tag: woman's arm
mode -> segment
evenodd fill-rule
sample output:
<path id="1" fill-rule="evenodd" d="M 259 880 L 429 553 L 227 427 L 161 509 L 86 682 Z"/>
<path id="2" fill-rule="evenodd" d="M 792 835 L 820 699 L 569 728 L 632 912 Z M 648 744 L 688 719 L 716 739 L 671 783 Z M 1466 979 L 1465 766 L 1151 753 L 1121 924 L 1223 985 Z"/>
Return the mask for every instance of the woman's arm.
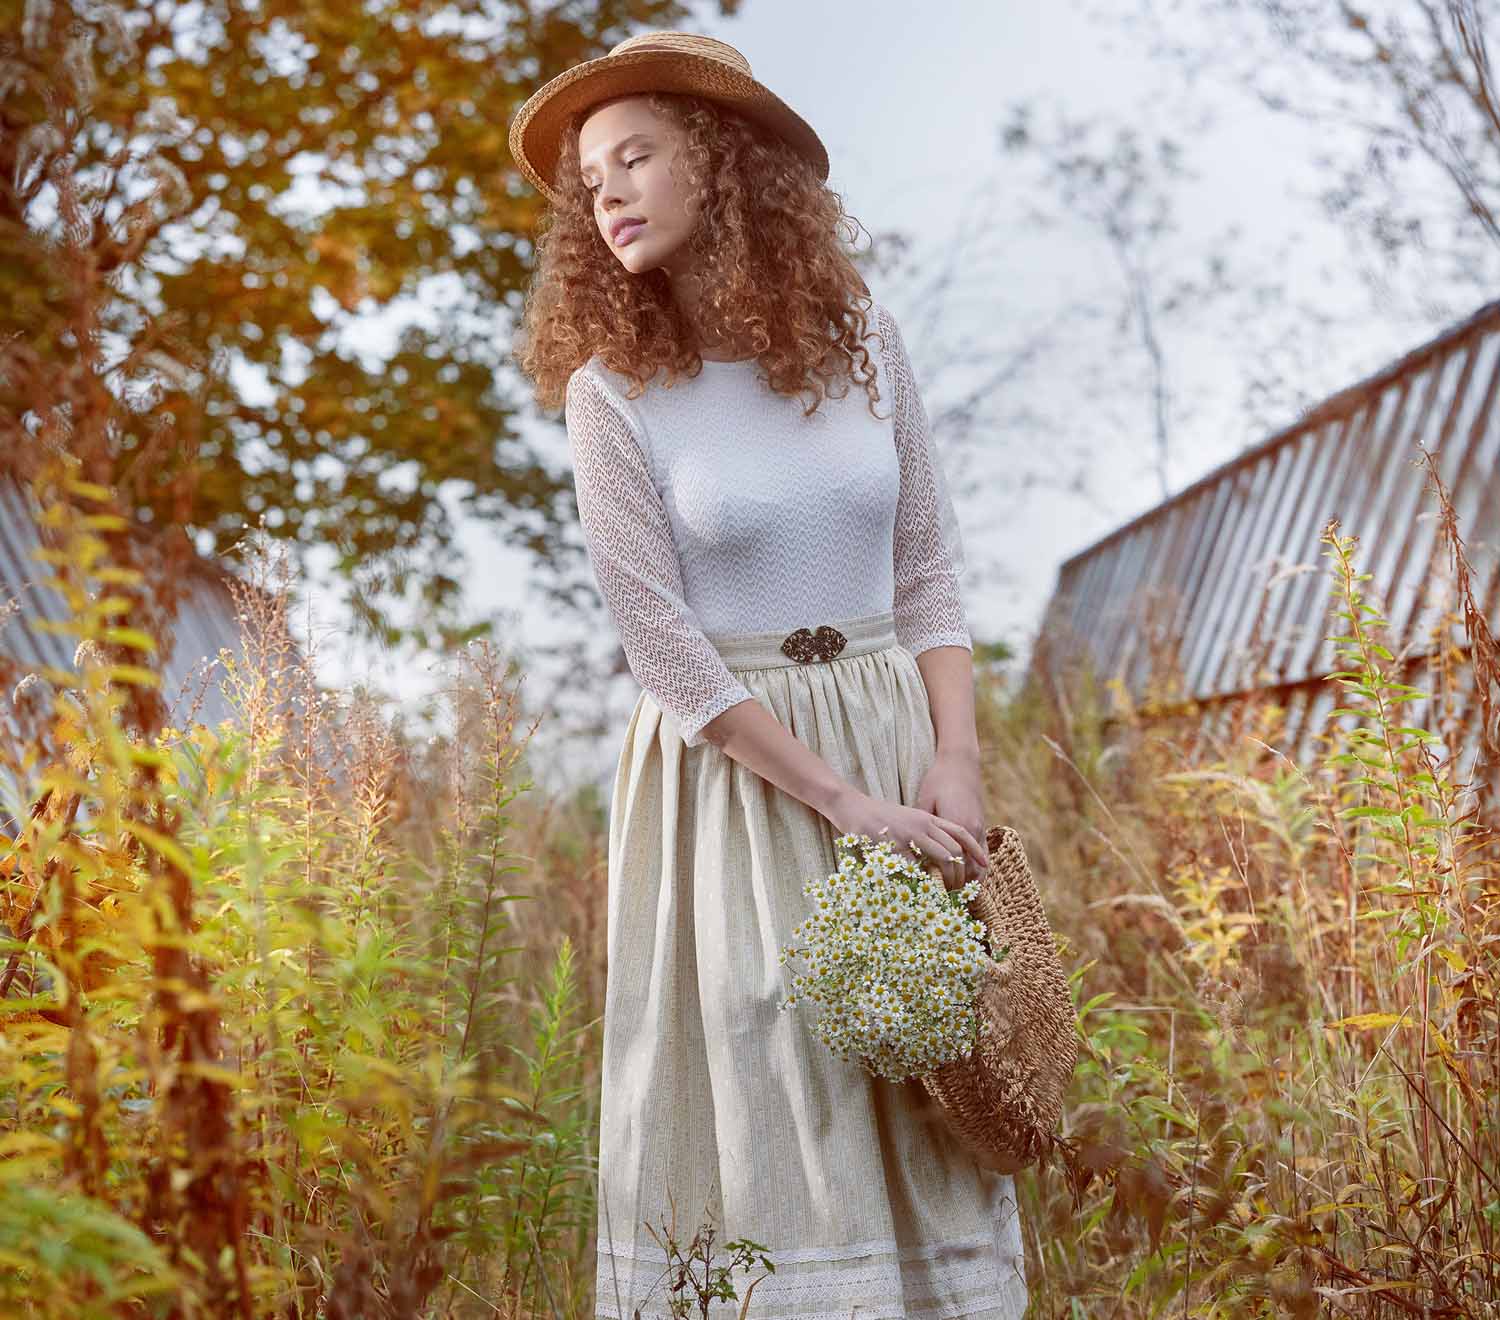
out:
<path id="1" fill-rule="evenodd" d="M 714 743 L 726 754 L 830 819 L 855 789 L 758 702 L 746 702 L 731 707 L 704 726 L 704 739 Z"/>
<path id="2" fill-rule="evenodd" d="M 886 307 L 875 305 L 884 361 L 891 383 L 894 440 L 900 463 L 900 492 L 894 536 L 895 619 L 899 639 L 916 658 L 926 688 L 935 736 L 935 755 L 916 791 L 913 804 L 952 822 L 978 841 L 985 838 L 982 780 L 975 711 L 971 637 L 963 607 L 958 579 L 964 557 L 957 519 L 931 435 L 929 423 L 899 326 Z M 987 853 L 979 846 L 969 850 L 967 877 L 978 878 L 987 863 Z"/>
<path id="3" fill-rule="evenodd" d="M 973 649 L 958 580 L 964 561 L 962 542 L 956 516 L 932 439 L 929 422 L 899 326 L 887 308 L 876 303 L 876 318 L 891 397 L 893 440 L 899 463 L 899 490 L 893 535 L 894 617 L 898 640 L 915 656 L 934 646 Z"/>
<path id="4" fill-rule="evenodd" d="M 704 726 L 726 709 L 757 703 L 706 637 L 685 597 L 681 571 L 666 511 L 651 478 L 640 441 L 617 398 L 595 377 L 581 367 L 568 382 L 565 413 L 574 466 L 574 482 L 582 527 L 595 579 L 614 623 L 632 675 L 678 725 L 688 747 L 704 742 Z"/>
<path id="5" fill-rule="evenodd" d="M 978 768 L 979 758 L 973 675 L 972 652 L 967 648 L 946 645 L 926 649 L 917 656 L 917 664 L 923 675 L 936 735 L 937 753 L 940 757 L 950 757 Z"/>

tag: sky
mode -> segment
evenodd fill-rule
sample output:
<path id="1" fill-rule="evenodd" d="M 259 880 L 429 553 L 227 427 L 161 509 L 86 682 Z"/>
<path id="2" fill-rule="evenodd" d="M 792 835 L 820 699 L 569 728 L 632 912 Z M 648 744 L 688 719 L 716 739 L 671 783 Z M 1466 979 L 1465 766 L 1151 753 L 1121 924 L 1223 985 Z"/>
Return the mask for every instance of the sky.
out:
<path id="1" fill-rule="evenodd" d="M 1041 198 L 1035 178 L 996 144 L 1014 102 L 1032 97 L 1075 116 L 1181 131 L 1186 92 L 1127 33 L 1078 2 L 926 4 L 867 0 L 858 7 L 794 0 L 748 0 L 734 19 L 706 11 L 681 27 L 726 39 L 746 56 L 754 74 L 818 130 L 831 156 L 830 184 L 868 231 L 904 230 L 914 242 L 910 273 L 870 283 L 901 323 L 930 415 L 973 387 L 979 368 L 955 362 L 1036 353 L 985 404 L 985 420 L 952 449 L 940 426 L 935 437 L 957 504 L 966 549 L 965 604 L 975 638 L 1007 641 L 1024 660 L 1061 563 L 1162 497 L 1151 463 L 1148 383 L 1127 359 L 1113 388 L 1119 407 L 1088 402 L 1088 379 L 1108 356 L 1106 326 L 1064 319 L 1067 307 L 1121 305 L 1120 268 L 1096 230 L 1064 212 L 1045 226 L 1025 218 Z M 1344 238 L 1312 202 L 1323 134 L 1226 91 L 1213 124 L 1189 134 L 1196 179 L 1181 189 L 1176 261 L 1210 252 L 1229 226 L 1241 227 L 1231 254 L 1238 270 L 1274 269 L 1290 278 L 1300 303 L 1351 328 L 1290 356 L 1287 371 L 1305 404 L 1330 393 L 1437 333 L 1444 321 L 1361 314 L 1369 296 L 1354 274 Z M 1184 404 L 1168 466 L 1169 488 L 1177 491 L 1272 429 L 1248 420 L 1240 394 L 1244 353 L 1278 352 L 1247 328 L 1208 317 L 1175 333 L 1169 346 L 1173 384 Z M 528 674 L 522 703 L 543 701 L 564 676 L 544 648 L 580 640 L 597 657 L 615 646 L 603 612 L 588 626 L 541 608 L 526 555 L 503 548 L 491 528 L 467 525 L 461 537 L 475 567 L 465 594 L 469 611 L 495 619 L 497 638 L 517 651 Z M 533 761 L 540 779 L 558 785 L 588 775 L 605 783 L 639 687 L 626 673 L 605 693 L 563 684 L 558 704 L 545 710 Z M 326 594 L 311 604 L 326 639 L 319 668 L 326 682 L 361 676 L 414 703 L 440 680 L 420 659 L 352 644 Z M 559 473 L 569 464 L 562 424 L 537 416 L 525 432 Z M 956 251 L 965 259 L 936 318 L 921 289 Z M 363 324 L 353 335 L 362 350 L 379 353 L 393 342 L 401 317 L 390 315 Z M 604 704 L 607 734 L 582 742 L 566 734 L 571 720 Z M 445 312 L 438 286 L 403 314 L 435 324 Z"/>

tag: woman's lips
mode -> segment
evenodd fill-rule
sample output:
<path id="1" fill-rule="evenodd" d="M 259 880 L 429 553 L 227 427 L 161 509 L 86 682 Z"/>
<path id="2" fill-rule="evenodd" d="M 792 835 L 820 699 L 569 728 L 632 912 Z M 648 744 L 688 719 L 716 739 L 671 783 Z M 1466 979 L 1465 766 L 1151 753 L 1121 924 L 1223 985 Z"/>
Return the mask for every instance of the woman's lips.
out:
<path id="1" fill-rule="evenodd" d="M 646 221 L 629 222 L 622 226 L 615 237 L 616 246 L 623 246 L 629 243 L 645 225 Z"/>

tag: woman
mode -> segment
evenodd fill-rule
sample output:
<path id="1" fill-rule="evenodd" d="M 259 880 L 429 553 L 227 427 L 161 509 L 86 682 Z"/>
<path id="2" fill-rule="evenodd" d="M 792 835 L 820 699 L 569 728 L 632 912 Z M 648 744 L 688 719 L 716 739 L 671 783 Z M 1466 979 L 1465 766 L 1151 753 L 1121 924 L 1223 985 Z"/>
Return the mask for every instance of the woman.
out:
<path id="1" fill-rule="evenodd" d="M 816 133 L 756 79 L 735 48 L 705 36 L 646 32 L 553 79 L 525 104 L 510 128 L 514 159 L 553 205 L 538 247 L 517 359 L 544 407 L 564 406 L 580 514 L 593 572 L 642 691 L 626 729 L 611 799 L 596 1316 L 666 1316 L 666 1255 L 647 1227 L 673 1223 L 680 1243 L 711 1221 L 721 1242 L 744 1237 L 764 1246 L 774 1266 L 750 1295 L 752 1317 L 1020 1317 L 1027 1304 L 1012 1179 L 980 1169 L 921 1108 L 919 1083 L 892 1084 L 832 1055 L 782 1003 L 788 991 L 778 952 L 806 911 L 802 882 L 837 869 L 834 838 L 847 832 L 901 840 L 956 888 L 986 866 L 969 634 L 958 593 L 961 541 L 901 336 L 889 311 L 874 301 L 837 241 L 844 214 Z"/>

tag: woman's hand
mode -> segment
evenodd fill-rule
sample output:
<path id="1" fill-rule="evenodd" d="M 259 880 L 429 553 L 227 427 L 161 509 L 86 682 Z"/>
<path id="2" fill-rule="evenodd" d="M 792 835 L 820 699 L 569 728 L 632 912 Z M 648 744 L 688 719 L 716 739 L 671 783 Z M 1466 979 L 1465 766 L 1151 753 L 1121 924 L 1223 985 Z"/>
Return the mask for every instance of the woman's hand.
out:
<path id="1" fill-rule="evenodd" d="M 839 834 L 864 834 L 878 841 L 889 840 L 897 851 L 938 868 L 947 889 L 959 888 L 969 876 L 981 876 L 989 858 L 974 831 L 954 820 L 924 807 L 885 800 L 852 790 L 835 804 L 827 817 Z M 930 782 L 946 798 L 952 790 L 943 788 L 945 776 L 933 778 L 931 769 L 923 781 L 923 790 Z"/>
<path id="2" fill-rule="evenodd" d="M 919 785 L 913 804 L 962 829 L 964 837 L 973 841 L 973 848 L 966 847 L 964 860 L 956 864 L 944 863 L 943 870 L 946 886 L 951 890 L 971 879 L 980 879 L 989 864 L 982 805 L 981 776 L 978 761 L 973 757 L 945 755 L 940 749 Z"/>

